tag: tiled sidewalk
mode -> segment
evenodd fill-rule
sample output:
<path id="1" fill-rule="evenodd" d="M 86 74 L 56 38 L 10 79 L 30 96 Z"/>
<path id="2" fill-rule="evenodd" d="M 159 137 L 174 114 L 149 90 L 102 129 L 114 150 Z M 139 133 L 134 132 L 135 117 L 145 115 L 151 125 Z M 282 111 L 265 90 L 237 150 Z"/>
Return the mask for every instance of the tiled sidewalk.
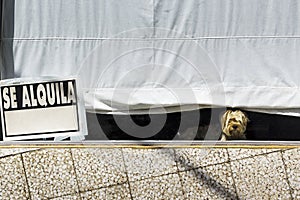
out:
<path id="1" fill-rule="evenodd" d="M 300 199 L 300 149 L 289 149 L 285 150 L 273 149 L 257 149 L 215 148 L 211 149 L 199 148 L 172 148 L 150 149 L 115 148 L 58 148 L 56 149 L 27 149 L 27 152 L 21 152 L 25 149 L 0 149 L 0 199 L 54 199 L 58 200 L 81 199 L 248 199 Z"/>

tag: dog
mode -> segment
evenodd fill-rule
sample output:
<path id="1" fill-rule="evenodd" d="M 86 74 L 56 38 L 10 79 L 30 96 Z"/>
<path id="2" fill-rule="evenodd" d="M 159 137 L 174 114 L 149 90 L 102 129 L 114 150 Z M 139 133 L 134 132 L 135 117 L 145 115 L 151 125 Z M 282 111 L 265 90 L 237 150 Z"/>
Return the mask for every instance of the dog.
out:
<path id="1" fill-rule="evenodd" d="M 227 110 L 222 116 L 221 118 L 221 122 L 222 132 L 221 141 L 232 140 L 237 140 L 246 139 L 246 131 L 249 120 L 246 114 L 243 112 L 239 110 L 234 110 L 236 111 L 231 110 Z"/>

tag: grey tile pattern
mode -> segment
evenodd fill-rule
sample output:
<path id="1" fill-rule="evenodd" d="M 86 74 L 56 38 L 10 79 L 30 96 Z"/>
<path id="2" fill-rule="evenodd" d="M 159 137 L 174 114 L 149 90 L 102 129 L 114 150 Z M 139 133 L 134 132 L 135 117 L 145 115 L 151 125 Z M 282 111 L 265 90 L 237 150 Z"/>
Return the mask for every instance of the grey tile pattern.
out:
<path id="1" fill-rule="evenodd" d="M 128 148 L 59 148 L 55 149 L 46 149 L 22 152 L 12 149 L 11 154 L 7 152 L 5 156 L 0 158 L 0 199 L 43 199 L 66 200 L 93 199 L 139 199 L 300 199 L 300 149 L 279 150 L 275 149 L 257 149 L 217 148 L 208 149 L 190 148 L 154 148 L 148 149 L 142 148 L 138 149 Z"/>
<path id="2" fill-rule="evenodd" d="M 72 153 L 74 160 L 75 169 L 78 180 L 80 191 L 86 191 L 108 186 L 127 182 L 127 178 L 121 150 L 119 149 L 107 149 L 97 148 L 77 149 L 72 149 Z"/>
<path id="3" fill-rule="evenodd" d="M 129 187 L 129 186 L 126 182 L 126 184 L 112 186 L 96 190 L 88 191 L 80 194 L 82 199 L 83 200 L 102 199 L 109 200 L 113 200 L 117 199 L 124 200 L 130 200 L 131 198 Z"/>
<path id="4" fill-rule="evenodd" d="M 138 149 L 125 148 L 123 151 L 125 163 L 128 172 L 129 180 L 132 181 L 139 180 L 151 177 L 158 176 L 162 175 L 176 172 L 177 170 L 174 153 L 174 149 Z"/>
<path id="5" fill-rule="evenodd" d="M 80 194 L 79 193 L 77 194 L 67 195 L 65 196 L 53 198 L 50 200 L 81 200 Z"/>
<path id="6" fill-rule="evenodd" d="M 269 153 L 277 151 L 279 151 L 279 149 L 272 149 L 254 148 L 229 148 L 228 151 L 230 160 L 234 160 L 246 158 L 251 157 L 258 155 Z"/>
<path id="7" fill-rule="evenodd" d="M 233 172 L 233 176 L 235 181 L 238 196 L 242 199 L 291 199 L 289 188 L 286 177 L 286 175 L 282 160 L 281 153 L 277 152 L 244 159 L 231 162 L 231 167 Z"/>
<path id="8" fill-rule="evenodd" d="M 131 188 L 133 199 L 141 200 L 148 199 L 182 199 L 183 195 L 182 189 L 179 177 L 177 173 L 175 174 L 171 174 L 142 180 L 133 182 L 131 184 Z"/>
<path id="9" fill-rule="evenodd" d="M 70 151 L 69 149 L 46 149 L 37 151 L 23 154 L 24 160 L 24 165 L 30 189 L 31 197 L 33 199 L 44 199 L 57 197 L 75 193 L 78 192 L 78 188 L 74 170 L 72 161 Z"/>
<path id="10" fill-rule="evenodd" d="M 0 148 L 0 158 L 6 156 L 8 156 L 17 154 L 25 152 L 37 150 L 37 148 Z"/>
<path id="11" fill-rule="evenodd" d="M 291 149 L 293 150 L 288 150 L 283 152 L 283 157 L 286 169 L 286 171 L 288 179 L 291 189 L 291 191 L 293 199 L 300 199 L 300 149 Z"/>
<path id="12" fill-rule="evenodd" d="M 228 155 L 226 151 L 226 149 L 222 149 L 204 148 L 179 148 L 175 150 L 176 160 L 177 161 L 179 170 L 186 170 L 205 166 L 215 164 L 226 162 L 228 161 Z"/>
<path id="13" fill-rule="evenodd" d="M 223 164 L 219 164 L 205 167 L 187 171 L 181 172 L 180 171 L 180 175 L 183 187 L 184 193 L 186 199 L 237 199 L 236 191 L 235 190 L 233 178 L 231 172 L 229 163 L 225 163 Z"/>
<path id="14" fill-rule="evenodd" d="M 28 199 L 29 197 L 29 191 L 26 182 L 25 172 L 22 164 L 21 155 L 14 155 L 16 156 L 12 156 L 0 159 L 0 199 L 16 199 L 14 200 Z"/>

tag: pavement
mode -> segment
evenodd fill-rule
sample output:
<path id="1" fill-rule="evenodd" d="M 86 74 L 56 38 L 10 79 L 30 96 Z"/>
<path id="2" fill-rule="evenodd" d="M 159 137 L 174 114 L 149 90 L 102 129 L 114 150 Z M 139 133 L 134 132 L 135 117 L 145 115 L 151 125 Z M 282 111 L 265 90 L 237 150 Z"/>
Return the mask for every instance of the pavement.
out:
<path id="1" fill-rule="evenodd" d="M 208 148 L 131 148 L 44 148 L 40 149 L 28 148 L 0 148 L 0 199 L 48 199 L 63 200 L 96 199 L 248 199 L 300 199 L 300 148 L 286 149 Z"/>

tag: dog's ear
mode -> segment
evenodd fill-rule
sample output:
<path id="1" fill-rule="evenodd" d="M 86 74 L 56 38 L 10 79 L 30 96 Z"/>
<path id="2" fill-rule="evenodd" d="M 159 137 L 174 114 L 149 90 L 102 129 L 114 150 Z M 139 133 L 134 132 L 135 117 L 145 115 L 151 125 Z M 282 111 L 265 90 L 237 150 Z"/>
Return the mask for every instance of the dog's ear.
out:
<path id="1" fill-rule="evenodd" d="M 227 110 L 222 116 L 221 119 L 221 121 L 222 131 L 226 125 L 226 120 L 228 116 L 232 111 L 231 110 Z"/>
<path id="2" fill-rule="evenodd" d="M 243 122 L 246 126 L 250 121 L 247 114 L 245 112 L 243 116 L 242 115 Z"/>

